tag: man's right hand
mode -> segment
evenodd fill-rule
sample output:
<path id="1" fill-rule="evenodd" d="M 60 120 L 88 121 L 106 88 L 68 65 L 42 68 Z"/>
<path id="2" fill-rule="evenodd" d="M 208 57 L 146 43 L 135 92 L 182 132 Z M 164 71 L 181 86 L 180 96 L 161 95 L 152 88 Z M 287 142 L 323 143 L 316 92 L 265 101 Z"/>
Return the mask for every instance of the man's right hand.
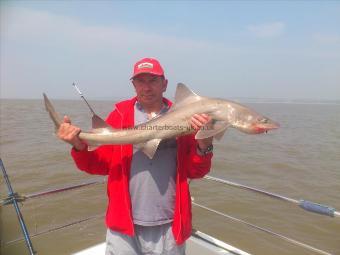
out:
<path id="1" fill-rule="evenodd" d="M 57 133 L 58 138 L 72 145 L 76 150 L 80 151 L 85 149 L 86 148 L 86 144 L 79 138 L 79 133 L 82 132 L 80 128 L 71 124 L 71 120 L 68 116 L 64 116 L 63 122 L 60 126 Z"/>

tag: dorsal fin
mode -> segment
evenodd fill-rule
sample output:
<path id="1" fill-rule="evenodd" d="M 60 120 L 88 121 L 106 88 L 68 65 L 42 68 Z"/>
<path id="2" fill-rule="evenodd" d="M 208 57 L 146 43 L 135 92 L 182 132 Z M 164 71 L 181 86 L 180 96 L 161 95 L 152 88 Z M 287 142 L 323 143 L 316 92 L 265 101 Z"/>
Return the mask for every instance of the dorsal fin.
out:
<path id="1" fill-rule="evenodd" d="M 186 85 L 182 83 L 178 83 L 177 86 L 175 94 L 175 102 L 176 104 L 181 102 L 189 98 L 195 97 L 199 97 L 198 95 L 189 89 Z"/>
<path id="2" fill-rule="evenodd" d="M 201 97 L 199 96 L 188 88 L 187 86 L 182 83 L 178 83 L 177 86 L 175 94 L 175 105 L 178 105 L 182 103 L 183 102 L 189 102 L 198 101 Z"/>

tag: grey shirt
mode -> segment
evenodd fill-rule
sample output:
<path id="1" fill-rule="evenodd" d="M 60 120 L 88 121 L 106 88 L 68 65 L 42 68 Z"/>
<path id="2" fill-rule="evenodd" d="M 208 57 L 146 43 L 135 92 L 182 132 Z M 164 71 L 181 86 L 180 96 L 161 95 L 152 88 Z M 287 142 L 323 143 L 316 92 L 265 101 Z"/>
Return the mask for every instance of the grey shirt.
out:
<path id="1" fill-rule="evenodd" d="M 176 181 L 175 181 L 177 161 L 177 145 L 175 139 L 161 141 L 154 157 L 150 159 L 140 150 L 135 151 L 132 160 L 130 176 L 130 183 L 129 187 L 132 206 L 133 219 L 135 224 L 146 226 L 152 226 L 164 224 L 172 221 L 174 212 L 175 198 Z M 137 102 L 135 108 L 135 125 L 146 122 L 148 120 L 147 113 L 146 114 Z M 162 113 L 166 112 L 167 108 L 164 109 L 160 112 Z"/>

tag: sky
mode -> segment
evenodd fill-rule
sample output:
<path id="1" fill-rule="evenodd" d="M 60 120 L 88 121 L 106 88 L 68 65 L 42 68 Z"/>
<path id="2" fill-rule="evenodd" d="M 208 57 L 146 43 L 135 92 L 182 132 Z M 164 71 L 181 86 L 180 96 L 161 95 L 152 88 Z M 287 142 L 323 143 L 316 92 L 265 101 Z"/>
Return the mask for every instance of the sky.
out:
<path id="1" fill-rule="evenodd" d="M 175 92 L 176 84 L 180 82 L 185 84 L 199 95 L 229 99 L 236 98 L 257 98 L 327 100 L 340 100 L 340 1 L 124 1 L 41 1 L 12 1 L 0 0 L 0 26 L 0 98 L 41 98 L 44 91 L 50 98 L 71 99 L 80 98 L 72 86 L 74 81 L 87 98 L 111 100 L 116 99 L 125 99 L 135 95 L 130 79 L 134 62 L 144 57 L 153 57 L 158 59 L 164 67 L 166 76 L 169 82 L 166 96 L 172 98 Z"/>

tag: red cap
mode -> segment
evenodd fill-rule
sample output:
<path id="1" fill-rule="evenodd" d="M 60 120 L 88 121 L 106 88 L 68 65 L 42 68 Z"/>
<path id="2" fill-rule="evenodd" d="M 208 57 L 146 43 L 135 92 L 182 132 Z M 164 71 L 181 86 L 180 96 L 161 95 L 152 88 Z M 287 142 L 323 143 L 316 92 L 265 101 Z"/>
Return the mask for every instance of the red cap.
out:
<path id="1" fill-rule="evenodd" d="M 133 76 L 130 78 L 132 79 L 138 75 L 143 73 L 147 73 L 159 76 L 164 76 L 164 72 L 163 69 L 158 60 L 151 58 L 144 58 L 139 61 L 135 63 L 133 72 Z"/>

